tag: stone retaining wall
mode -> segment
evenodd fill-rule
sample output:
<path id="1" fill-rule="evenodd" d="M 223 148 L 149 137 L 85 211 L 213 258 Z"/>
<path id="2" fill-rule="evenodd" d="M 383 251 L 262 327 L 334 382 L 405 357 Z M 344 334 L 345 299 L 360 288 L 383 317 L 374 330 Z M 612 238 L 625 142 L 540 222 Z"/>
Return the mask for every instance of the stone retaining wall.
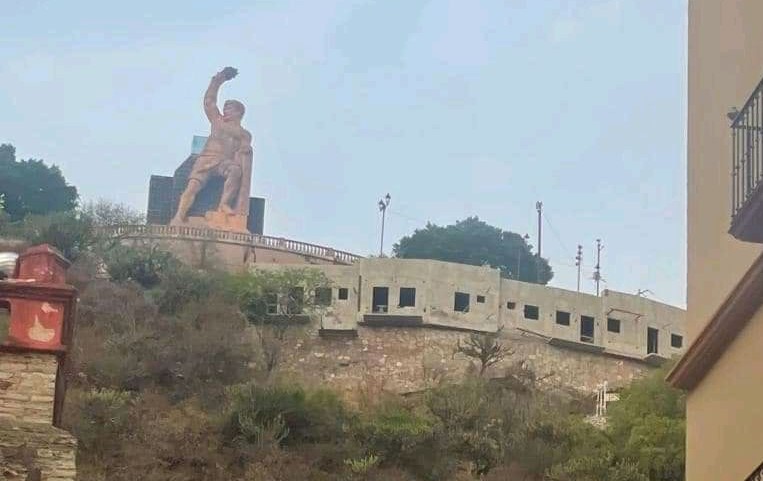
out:
<path id="1" fill-rule="evenodd" d="M 73 481 L 76 476 L 76 439 L 67 432 L 49 425 L 29 423 L 22 423 L 0 420 L 0 479 L 11 481 L 21 481 L 29 479 L 39 479 L 43 481 Z M 27 477 L 33 470 L 39 470 L 41 477 Z"/>
<path id="2" fill-rule="evenodd" d="M 470 333 L 427 328 L 381 328 L 359 327 L 358 338 L 345 340 L 319 338 L 316 330 L 310 329 L 290 338 L 283 350 L 282 372 L 309 384 L 327 386 L 343 391 L 350 397 L 366 390 L 385 390 L 398 393 L 407 393 L 419 391 L 443 379 L 459 379 L 470 369 L 475 369 L 470 360 L 461 354 L 454 354 L 458 340 L 467 338 Z M 552 346 L 539 336 L 514 329 L 500 333 L 502 342 L 514 352 L 501 362 L 489 368 L 487 376 L 502 377 L 511 366 L 520 364 L 534 372 L 542 387 L 572 390 L 581 393 L 595 393 L 597 384 L 606 381 L 615 389 L 626 385 L 652 368 L 643 362 Z"/>
<path id="3" fill-rule="evenodd" d="M 54 398 L 57 364 L 55 357 L 48 354 L 26 353 L 14 353 L 2 352 L 0 356 L 0 419 L 5 419 L 35 423 L 51 424 L 53 420 Z"/>

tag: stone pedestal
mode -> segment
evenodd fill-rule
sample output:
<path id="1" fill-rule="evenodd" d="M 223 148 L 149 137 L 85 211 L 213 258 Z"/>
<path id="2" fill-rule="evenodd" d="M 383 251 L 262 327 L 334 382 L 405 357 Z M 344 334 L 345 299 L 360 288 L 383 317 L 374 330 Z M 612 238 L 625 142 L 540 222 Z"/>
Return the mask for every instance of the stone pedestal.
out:
<path id="1" fill-rule="evenodd" d="M 189 216 L 187 220 L 184 224 L 178 224 L 174 223 L 171 225 L 183 225 L 191 227 L 205 228 L 226 231 L 244 233 L 249 233 L 247 226 L 247 216 L 235 214 L 228 214 L 218 211 L 209 211 L 203 216 Z"/>

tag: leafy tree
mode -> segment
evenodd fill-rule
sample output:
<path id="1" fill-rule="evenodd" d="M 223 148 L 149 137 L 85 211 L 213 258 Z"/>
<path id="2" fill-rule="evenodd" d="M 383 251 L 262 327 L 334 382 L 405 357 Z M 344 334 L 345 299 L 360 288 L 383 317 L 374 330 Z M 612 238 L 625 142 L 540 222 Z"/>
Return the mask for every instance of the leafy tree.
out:
<path id="1" fill-rule="evenodd" d="M 619 450 L 622 457 L 636 464 L 643 472 L 647 473 L 650 480 L 661 481 L 675 481 L 684 479 L 685 440 L 685 393 L 671 387 L 664 380 L 670 367 L 666 365 L 649 376 L 634 382 L 621 393 L 620 400 L 612 405 L 608 413 L 608 433 Z"/>
<path id="2" fill-rule="evenodd" d="M 274 270 L 258 269 L 234 276 L 230 280 L 231 290 L 237 298 L 241 310 L 249 321 L 255 326 L 267 375 L 273 372 L 280 360 L 281 349 L 286 340 L 289 327 L 303 323 L 320 312 L 322 306 L 319 297 L 320 290 L 330 287 L 331 281 L 318 269 L 300 268 Z"/>
<path id="3" fill-rule="evenodd" d="M 74 211 L 56 212 L 45 215 L 28 215 L 22 221 L 11 223 L 5 230 L 12 236 L 20 238 L 32 244 L 41 244 L 46 243 L 58 248 L 67 259 L 74 261 L 96 244 L 97 240 L 92 224 L 89 218 Z"/>
<path id="4" fill-rule="evenodd" d="M 535 447 L 535 456 L 526 456 L 525 460 L 552 460 L 536 465 L 535 473 L 545 472 L 546 479 L 553 481 L 597 481 L 601 479 L 629 481 L 682 481 L 684 477 L 684 442 L 685 432 L 684 409 L 684 394 L 668 386 L 664 379 L 667 372 L 667 366 L 635 382 L 621 392 L 619 401 L 611 404 L 608 413 L 606 430 L 602 431 L 588 424 L 578 417 L 564 417 L 541 415 L 538 422 L 529 430 L 525 447 Z"/>
<path id="5" fill-rule="evenodd" d="M 547 284 L 553 276 L 552 270 L 546 259 L 535 256 L 531 251 L 530 246 L 521 235 L 489 225 L 477 217 L 470 217 L 444 227 L 429 223 L 422 229 L 418 229 L 410 236 L 406 236 L 393 246 L 393 251 L 396 256 L 402 258 L 432 259 L 474 265 L 489 265 L 500 270 L 504 277 L 529 282 Z"/>
<path id="6" fill-rule="evenodd" d="M 78 196 L 76 188 L 67 184 L 59 168 L 54 165 L 48 166 L 41 160 L 30 159 L 26 160 L 16 160 L 15 149 L 11 144 L 1 144 L 0 149 L 0 194 L 3 194 L 5 201 L 4 209 L 12 221 L 18 221 L 31 214 L 36 215 L 43 215 L 54 212 L 70 211 L 76 207 Z"/>
<path id="7" fill-rule="evenodd" d="M 90 218 L 95 226 L 102 227 L 106 227 L 118 225 L 133 225 L 145 223 L 145 215 L 126 205 L 112 202 L 102 199 L 95 201 L 89 201 L 84 204 L 81 209 L 82 213 Z"/>

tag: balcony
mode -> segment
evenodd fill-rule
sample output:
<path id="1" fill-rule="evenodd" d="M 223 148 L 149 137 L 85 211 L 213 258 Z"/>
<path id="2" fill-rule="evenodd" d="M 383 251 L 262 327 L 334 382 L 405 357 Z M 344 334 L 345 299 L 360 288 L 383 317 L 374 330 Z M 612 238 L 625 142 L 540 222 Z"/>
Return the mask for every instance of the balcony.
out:
<path id="1" fill-rule="evenodd" d="M 728 114 L 732 121 L 732 213 L 729 233 L 739 240 L 750 242 L 763 243 L 763 181 L 763 80 L 756 88 L 741 110 Z"/>

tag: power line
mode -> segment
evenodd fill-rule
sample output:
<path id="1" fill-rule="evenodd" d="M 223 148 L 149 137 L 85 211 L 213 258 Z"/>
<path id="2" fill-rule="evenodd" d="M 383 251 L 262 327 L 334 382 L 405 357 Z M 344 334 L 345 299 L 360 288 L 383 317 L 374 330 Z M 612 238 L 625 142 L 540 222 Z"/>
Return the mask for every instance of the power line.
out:
<path id="1" fill-rule="evenodd" d="M 548 216 L 547 212 L 543 212 L 543 217 L 546 222 L 554 235 L 555 238 L 565 253 L 569 251 L 558 232 L 554 227 L 551 222 Z"/>

